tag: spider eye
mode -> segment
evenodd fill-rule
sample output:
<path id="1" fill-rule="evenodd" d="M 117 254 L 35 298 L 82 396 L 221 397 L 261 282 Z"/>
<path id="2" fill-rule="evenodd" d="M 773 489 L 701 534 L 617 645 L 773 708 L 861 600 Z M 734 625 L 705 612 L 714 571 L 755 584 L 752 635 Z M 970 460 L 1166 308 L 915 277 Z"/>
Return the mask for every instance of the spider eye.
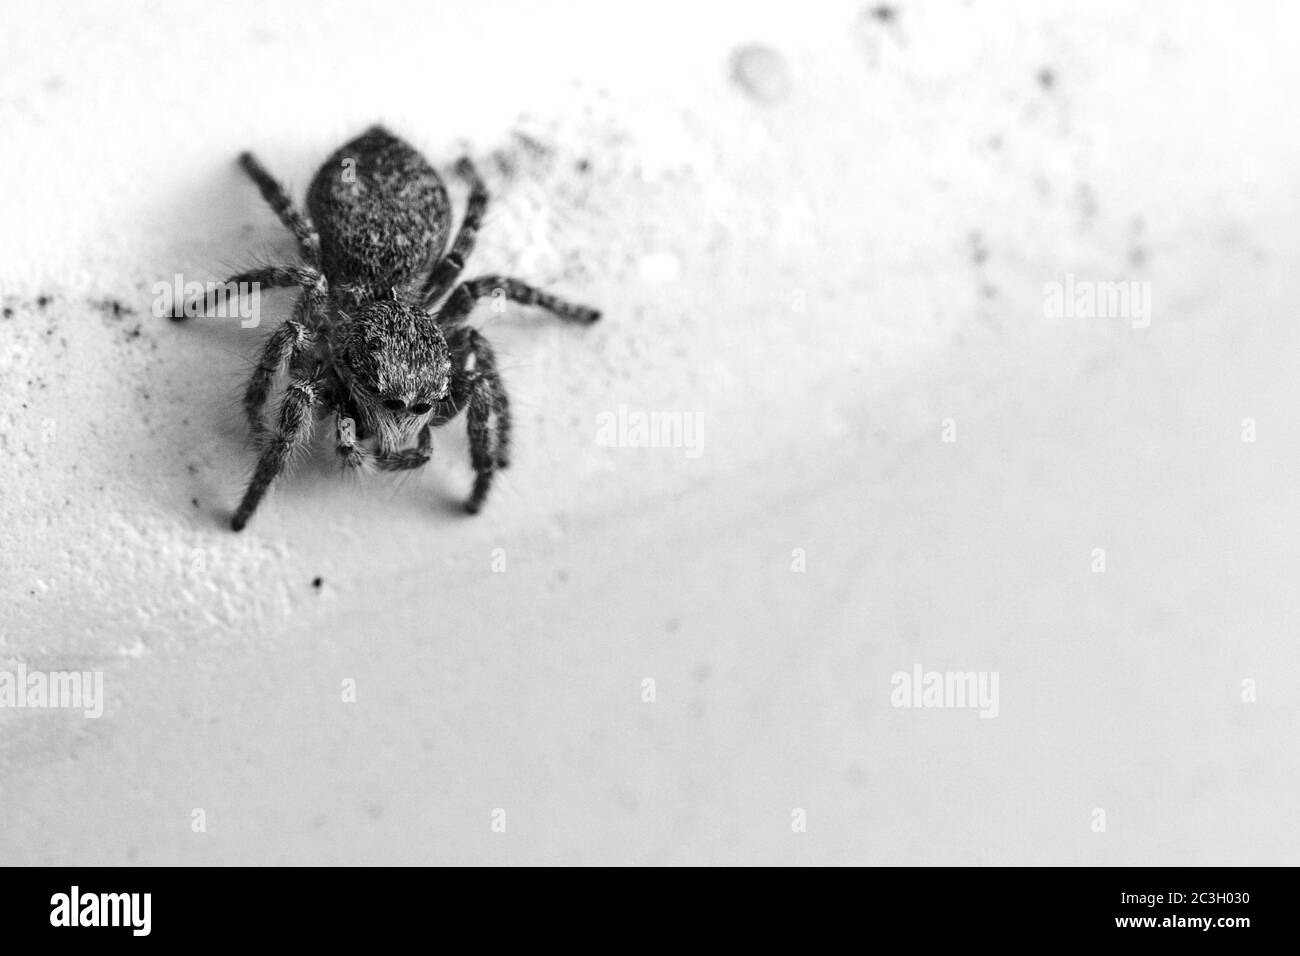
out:
<path id="1" fill-rule="evenodd" d="M 391 399 L 383 401 L 382 405 L 386 408 L 393 411 L 400 411 L 405 408 L 405 402 L 400 399 Z"/>
<path id="2" fill-rule="evenodd" d="M 430 403 L 425 402 L 422 402 L 411 405 L 409 410 L 413 413 L 418 414 L 423 414 L 431 410 L 432 406 Z"/>

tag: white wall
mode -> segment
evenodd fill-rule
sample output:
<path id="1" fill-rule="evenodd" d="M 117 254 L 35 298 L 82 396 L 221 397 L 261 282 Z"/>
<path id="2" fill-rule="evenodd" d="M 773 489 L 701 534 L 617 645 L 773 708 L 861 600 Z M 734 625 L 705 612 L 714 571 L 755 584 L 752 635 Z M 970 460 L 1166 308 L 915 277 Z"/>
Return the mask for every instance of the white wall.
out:
<path id="1" fill-rule="evenodd" d="M 1287 4 L 1096 3 L 901 3 L 893 25 L 872 18 L 869 4 L 9 3 L 0 12 L 0 292 L 10 313 L 0 324 L 0 669 L 103 671 L 105 714 L 0 709 L 0 861 L 19 863 L 465 862 L 1290 864 L 1300 846 L 1289 808 L 1297 786 L 1296 495 L 1296 17 Z M 183 328 L 149 315 L 154 282 L 209 277 L 292 253 L 292 243 L 232 163 L 248 147 L 300 194 L 328 151 L 380 118 L 446 168 L 467 148 L 495 194 L 471 272 L 509 271 L 606 310 L 601 326 L 577 331 L 523 309 L 480 318 L 504 360 L 518 415 L 516 461 L 476 519 L 454 512 L 471 479 L 460 428 L 439 432 L 434 466 L 402 483 L 341 481 L 326 451 L 295 469 L 239 537 L 225 526 L 253 462 L 237 416 L 242 379 L 287 300 L 267 298 L 261 329 L 216 318 Z M 891 674 L 924 668 L 999 673 L 999 716 L 891 707 Z M 597 417 L 620 407 L 703 415 L 704 450 L 602 448 Z M 1151 323 L 1044 315 L 1044 282 L 1149 282 Z M 732 79 L 732 54 L 749 42 L 777 51 L 789 80 L 761 72 L 752 92 Z"/>

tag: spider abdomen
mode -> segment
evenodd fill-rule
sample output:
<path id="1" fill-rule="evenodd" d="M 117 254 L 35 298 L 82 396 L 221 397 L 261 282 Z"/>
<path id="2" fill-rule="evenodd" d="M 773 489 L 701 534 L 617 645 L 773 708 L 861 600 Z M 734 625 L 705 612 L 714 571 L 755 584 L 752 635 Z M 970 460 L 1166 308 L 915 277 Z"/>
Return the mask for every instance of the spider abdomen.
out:
<path id="1" fill-rule="evenodd" d="M 336 151 L 317 172 L 308 191 L 307 206 L 320 236 L 322 265 L 332 284 L 360 284 L 372 289 L 386 289 L 404 285 L 443 254 L 452 223 L 448 193 L 436 170 L 417 150 L 382 127 L 374 126 Z"/>

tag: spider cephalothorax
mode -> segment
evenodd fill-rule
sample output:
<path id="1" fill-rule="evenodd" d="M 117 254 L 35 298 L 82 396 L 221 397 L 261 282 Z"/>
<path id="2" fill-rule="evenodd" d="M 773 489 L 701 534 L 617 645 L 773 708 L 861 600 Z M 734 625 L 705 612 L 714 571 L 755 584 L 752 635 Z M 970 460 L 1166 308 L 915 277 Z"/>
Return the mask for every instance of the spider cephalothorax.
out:
<path id="1" fill-rule="evenodd" d="M 416 439 L 435 406 L 449 399 L 452 373 L 450 350 L 436 320 L 428 313 L 394 300 L 373 302 L 347 318 L 342 330 L 334 366 L 342 382 L 347 386 L 362 425 L 376 437 L 380 453 L 396 452 Z"/>
<path id="2" fill-rule="evenodd" d="M 241 530 L 295 450 L 308 442 L 317 417 L 333 414 L 338 455 L 347 467 L 401 470 L 422 467 L 431 457 L 430 431 L 465 411 L 475 483 L 465 507 L 473 514 L 483 503 L 496 471 L 509 465 L 510 409 L 491 345 L 465 322 L 477 300 L 493 294 L 545 309 L 565 320 L 586 324 L 600 318 L 595 310 L 572 304 L 512 278 L 492 276 L 456 283 L 475 242 L 488 196 L 468 158 L 455 167 L 471 188 L 467 212 L 448 251 L 452 213 L 446 190 L 435 169 L 413 148 L 377 125 L 339 149 L 318 171 L 307 193 L 310 218 L 298 211 L 284 190 L 248 152 L 239 162 L 297 241 L 305 264 L 258 269 L 231 277 L 223 288 L 297 286 L 303 290 L 293 316 L 273 332 L 245 392 L 244 403 L 251 428 L 265 443 L 251 483 L 233 518 L 232 528 Z M 275 378 L 285 368 L 289 375 L 273 428 L 268 429 L 262 413 Z M 187 309 L 174 317 L 181 320 L 194 312 Z"/>

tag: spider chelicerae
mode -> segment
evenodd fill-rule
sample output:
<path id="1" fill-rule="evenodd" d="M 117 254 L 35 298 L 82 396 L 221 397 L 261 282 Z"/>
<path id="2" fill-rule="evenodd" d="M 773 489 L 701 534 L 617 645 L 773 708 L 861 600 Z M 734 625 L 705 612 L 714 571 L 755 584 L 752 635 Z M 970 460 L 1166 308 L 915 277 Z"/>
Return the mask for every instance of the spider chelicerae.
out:
<path id="1" fill-rule="evenodd" d="M 508 397 L 490 344 L 467 320 L 477 300 L 494 295 L 541 308 L 566 321 L 589 325 L 600 317 L 599 311 L 566 301 L 513 278 L 494 275 L 458 282 L 484 216 L 489 193 L 468 157 L 454 167 L 470 188 L 467 212 L 448 250 L 452 219 L 448 193 L 438 173 L 417 150 L 382 127 L 375 126 L 337 150 L 320 168 L 308 189 L 306 214 L 297 209 L 286 191 L 249 152 L 238 160 L 284 225 L 295 235 L 303 263 L 254 269 L 234 276 L 201 304 L 206 309 L 244 282 L 256 288 L 295 287 L 302 289 L 293 314 L 269 338 L 242 401 L 250 426 L 263 447 L 254 474 L 230 526 L 241 531 L 269 488 L 296 451 L 308 444 L 317 418 L 333 415 L 337 452 L 345 467 L 395 471 L 420 468 L 431 460 L 431 429 L 448 423 L 464 409 L 475 481 L 464 508 L 476 514 L 487 496 L 496 470 L 508 467 L 511 420 Z M 264 420 L 264 408 L 277 375 L 287 368 L 288 378 L 272 428 Z M 172 316 L 179 321 L 200 310 L 187 308 Z"/>

